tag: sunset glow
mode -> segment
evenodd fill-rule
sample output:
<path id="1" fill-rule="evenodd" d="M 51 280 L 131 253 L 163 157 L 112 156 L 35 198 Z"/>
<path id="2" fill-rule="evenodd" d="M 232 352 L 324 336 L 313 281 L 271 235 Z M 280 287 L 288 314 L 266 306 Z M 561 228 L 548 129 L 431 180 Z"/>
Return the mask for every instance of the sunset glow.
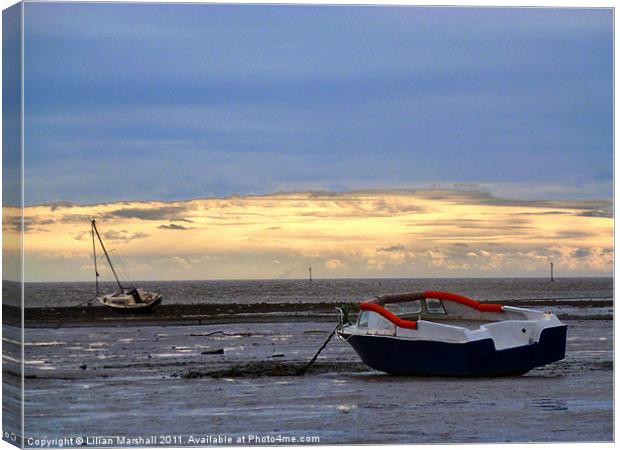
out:
<path id="1" fill-rule="evenodd" d="M 90 280 L 93 275 L 92 247 L 89 218 L 95 216 L 103 237 L 115 258 L 119 258 L 127 276 L 136 279 L 305 278 L 310 265 L 316 278 L 368 277 L 547 276 L 550 261 L 554 261 L 557 276 L 611 275 L 613 259 L 613 222 L 610 202 L 593 200 L 531 201 L 501 199 L 480 191 L 438 190 L 414 191 L 363 191 L 347 193 L 296 193 L 194 200 L 178 202 L 121 202 L 85 206 L 61 204 L 26 207 L 25 212 L 25 260 L 29 281 Z M 5 233 L 14 233 L 19 224 L 5 220 Z"/>

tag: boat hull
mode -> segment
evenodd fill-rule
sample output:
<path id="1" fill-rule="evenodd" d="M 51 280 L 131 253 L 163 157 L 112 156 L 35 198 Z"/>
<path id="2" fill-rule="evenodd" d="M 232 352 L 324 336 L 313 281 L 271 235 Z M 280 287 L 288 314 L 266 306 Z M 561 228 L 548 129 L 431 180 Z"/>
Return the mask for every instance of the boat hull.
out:
<path id="1" fill-rule="evenodd" d="M 162 296 L 160 296 L 153 301 L 149 303 L 138 304 L 134 305 L 115 305 L 111 303 L 106 302 L 99 297 L 99 301 L 104 305 L 120 313 L 133 314 L 149 313 L 153 311 L 162 301 Z"/>
<path id="2" fill-rule="evenodd" d="M 453 343 L 405 339 L 387 336 L 350 334 L 342 331 L 338 332 L 355 350 L 365 364 L 377 370 L 396 375 L 419 375 L 477 377 L 522 375 L 534 368 L 564 359 L 565 355 L 567 325 L 560 325 L 542 330 L 539 341 L 528 345 L 496 351 L 492 338 L 462 343 Z"/>

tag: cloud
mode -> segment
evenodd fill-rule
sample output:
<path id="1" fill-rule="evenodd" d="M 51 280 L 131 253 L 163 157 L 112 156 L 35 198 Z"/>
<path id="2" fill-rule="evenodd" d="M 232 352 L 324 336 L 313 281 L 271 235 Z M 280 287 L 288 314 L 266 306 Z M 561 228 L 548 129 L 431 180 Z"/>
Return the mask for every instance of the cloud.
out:
<path id="1" fill-rule="evenodd" d="M 612 218 L 614 217 L 613 212 L 611 209 L 593 209 L 591 210 L 582 212 L 582 213 L 578 214 L 585 217 L 595 217 L 608 218 Z"/>
<path id="2" fill-rule="evenodd" d="M 51 211 L 55 211 L 60 208 L 67 209 L 71 208 L 74 204 L 70 202 L 55 202 L 47 205 L 50 207 Z"/>
<path id="3" fill-rule="evenodd" d="M 143 239 L 149 237 L 149 234 L 142 232 L 129 233 L 127 230 L 122 230 L 118 231 L 114 230 L 108 230 L 100 233 L 102 237 L 106 240 L 116 242 L 121 242 L 128 243 L 135 240 Z"/>
<path id="4" fill-rule="evenodd" d="M 381 248 L 377 248 L 377 251 L 380 252 L 394 252 L 405 251 L 406 249 L 403 245 L 397 244 L 399 245 L 395 245 L 387 247 Z"/>
<path id="5" fill-rule="evenodd" d="M 92 234 L 88 231 L 80 231 L 82 232 L 75 233 L 71 233 L 71 236 L 72 234 L 74 240 L 80 241 L 84 240 L 87 236 L 90 237 L 91 235 Z"/>
<path id="6" fill-rule="evenodd" d="M 326 261 L 325 262 L 325 267 L 329 269 L 338 269 L 340 268 L 344 265 L 342 261 L 338 259 L 333 258 Z"/>
<path id="7" fill-rule="evenodd" d="M 586 230 L 563 230 L 555 232 L 555 236 L 560 239 L 588 238 L 594 236 L 594 232 Z"/>
<path id="8" fill-rule="evenodd" d="M 185 258 L 179 256 L 175 256 L 170 259 L 174 262 L 173 263 L 180 267 L 182 269 L 188 270 L 193 268 L 193 266 L 191 262 L 190 262 Z"/>
<path id="9" fill-rule="evenodd" d="M 527 213 L 522 213 L 522 215 L 556 215 L 569 214 L 568 212 L 564 211 L 539 211 L 535 212 Z"/>
<path id="10" fill-rule="evenodd" d="M 48 228 L 44 225 L 51 225 L 55 223 L 55 220 L 51 219 L 46 219 L 38 217 L 23 217 L 23 228 L 25 233 L 34 232 L 47 232 Z M 20 232 L 22 228 L 22 217 L 18 215 L 5 216 L 3 219 L 3 229 L 9 231 Z"/>
<path id="11" fill-rule="evenodd" d="M 178 221 L 190 222 L 192 221 L 182 217 L 181 214 L 185 213 L 188 209 L 184 206 L 162 206 L 160 207 L 138 207 L 117 209 L 110 211 L 105 214 L 106 219 L 120 218 L 127 219 L 154 220 L 162 220 L 164 219 Z"/>
<path id="12" fill-rule="evenodd" d="M 607 210 L 613 206 L 611 200 L 580 200 L 582 199 L 567 200 L 515 199 L 495 196 L 490 192 L 474 188 L 462 189 L 453 189 L 440 188 L 436 189 L 423 189 L 412 191 L 417 197 L 437 201 L 453 201 L 463 204 L 472 204 L 476 205 L 528 207 L 542 208 L 547 209 L 554 208 L 562 210 L 584 210 L 585 213 Z M 557 212 L 549 211 L 544 211 L 544 214 L 557 214 Z"/>
<path id="13" fill-rule="evenodd" d="M 100 233 L 101 237 L 105 240 L 113 242 L 118 242 L 127 243 L 131 242 L 135 240 L 143 239 L 149 237 L 149 234 L 142 232 L 135 232 L 131 233 L 124 229 L 122 230 L 107 230 Z M 77 241 L 83 241 L 86 239 L 91 240 L 91 231 L 81 231 L 76 233 L 71 233 L 72 238 Z"/>
<path id="14" fill-rule="evenodd" d="M 550 260 L 556 263 L 558 273 L 575 275 L 608 275 L 613 267 L 613 218 L 582 215 L 584 203 L 581 199 L 552 208 L 537 201 L 512 203 L 482 201 L 477 205 L 471 196 L 443 191 L 439 201 L 432 192 L 416 191 L 353 192 L 320 194 L 299 192 L 245 197 L 196 199 L 184 202 L 140 202 L 48 207 L 44 205 L 24 208 L 25 218 L 31 229 L 25 242 L 29 261 L 40 261 L 39 266 L 30 263 L 28 268 L 42 279 L 87 279 L 91 274 L 73 273 L 70 259 L 52 271 L 38 255 L 59 253 L 76 254 L 92 252 L 87 216 L 102 217 L 99 228 L 104 239 L 123 244 L 122 257 L 138 264 L 149 264 L 153 269 L 148 275 L 164 278 L 305 278 L 308 266 L 315 267 L 319 278 L 324 267 L 330 277 L 368 277 L 532 276 L 547 272 Z M 9 213 L 5 225 L 9 237 L 18 236 Z M 168 218 L 178 216 L 191 220 L 191 225 Z M 386 205 L 391 214 L 376 210 L 377 204 Z M 85 261 L 74 260 L 78 269 Z M 564 214 L 546 214 L 552 210 Z"/>
<path id="15" fill-rule="evenodd" d="M 583 258 L 587 257 L 590 253 L 590 249 L 582 248 L 577 248 L 573 253 L 573 255 L 577 258 Z"/>
<path id="16" fill-rule="evenodd" d="M 178 230 L 190 230 L 195 228 L 193 227 L 188 227 L 172 223 L 170 224 L 163 224 L 158 226 L 159 229 Z"/>
<path id="17" fill-rule="evenodd" d="M 427 208 L 418 204 L 416 204 L 409 199 L 409 201 L 403 201 L 396 197 L 387 196 L 374 202 L 372 208 L 376 211 L 380 211 L 387 214 L 405 214 L 417 212 L 418 213 L 426 212 Z"/>

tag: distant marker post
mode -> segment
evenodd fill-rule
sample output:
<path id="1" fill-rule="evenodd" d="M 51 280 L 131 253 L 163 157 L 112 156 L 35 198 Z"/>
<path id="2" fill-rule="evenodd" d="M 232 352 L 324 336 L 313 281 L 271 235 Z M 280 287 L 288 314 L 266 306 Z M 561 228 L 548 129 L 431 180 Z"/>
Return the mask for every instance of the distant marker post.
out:
<path id="1" fill-rule="evenodd" d="M 550 264 L 550 281 L 553 282 L 554 280 L 554 264 L 552 261 Z"/>
<path id="2" fill-rule="evenodd" d="M 310 265 L 309 270 L 309 280 L 311 283 L 312 279 L 312 268 Z"/>

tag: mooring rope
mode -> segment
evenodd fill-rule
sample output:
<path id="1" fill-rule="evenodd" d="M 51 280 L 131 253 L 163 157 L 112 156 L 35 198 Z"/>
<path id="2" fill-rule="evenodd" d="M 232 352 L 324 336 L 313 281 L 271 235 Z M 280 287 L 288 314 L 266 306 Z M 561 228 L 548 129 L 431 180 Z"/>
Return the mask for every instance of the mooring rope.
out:
<path id="1" fill-rule="evenodd" d="M 222 334 L 222 335 L 231 337 L 236 336 L 242 336 L 242 337 L 247 335 L 247 333 L 228 333 L 224 331 L 220 330 L 216 330 L 218 331 L 209 332 L 209 333 L 190 334 L 190 336 L 197 337 L 206 337 L 211 336 L 217 334 Z"/>
<path id="2" fill-rule="evenodd" d="M 77 307 L 78 307 L 86 305 L 92 305 L 93 301 L 97 299 L 96 295 L 88 300 L 83 302 L 76 305 L 74 306 Z"/>
<path id="3" fill-rule="evenodd" d="M 303 375 L 314 362 L 315 362 L 319 355 L 327 345 L 329 342 L 333 337 L 338 329 L 340 328 L 341 324 L 339 323 L 334 329 L 326 340 L 318 350 L 312 359 L 303 367 L 295 374 L 298 375 Z"/>

